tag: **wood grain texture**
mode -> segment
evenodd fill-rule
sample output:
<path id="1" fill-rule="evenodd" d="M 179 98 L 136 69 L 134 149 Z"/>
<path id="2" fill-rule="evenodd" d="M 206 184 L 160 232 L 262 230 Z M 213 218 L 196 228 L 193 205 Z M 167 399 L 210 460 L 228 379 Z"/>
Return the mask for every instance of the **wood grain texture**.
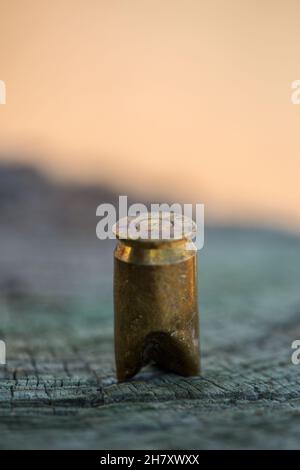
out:
<path id="1" fill-rule="evenodd" d="M 257 230 L 219 229 L 207 229 L 205 249 L 199 254 L 199 276 L 202 364 L 201 377 L 185 378 L 149 368 L 130 382 L 116 384 L 113 351 L 112 270 L 112 244 L 85 237 L 39 236 L 0 232 L 1 254 L 0 286 L 1 290 L 1 312 L 0 339 L 6 339 L 8 365 L 0 368 L 0 448 L 91 448 L 95 449 L 134 448 L 158 449 L 263 448 L 299 448 L 300 438 L 300 368 L 291 364 L 291 342 L 300 338 L 300 241 L 292 236 Z"/>

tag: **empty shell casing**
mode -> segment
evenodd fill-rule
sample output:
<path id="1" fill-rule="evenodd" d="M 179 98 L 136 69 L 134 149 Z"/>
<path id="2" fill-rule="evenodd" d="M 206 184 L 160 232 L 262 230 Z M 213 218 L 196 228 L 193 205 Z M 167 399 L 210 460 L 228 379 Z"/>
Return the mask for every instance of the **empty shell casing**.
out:
<path id="1" fill-rule="evenodd" d="M 148 240 L 150 239 L 138 239 L 134 240 L 129 237 L 121 238 L 122 232 L 116 228 L 116 234 L 119 239 L 114 254 L 114 300 L 115 322 L 115 351 L 117 378 L 121 381 L 132 377 L 145 365 L 154 363 L 164 369 L 186 376 L 197 375 L 200 369 L 199 346 L 199 335 L 197 289 L 197 262 L 196 249 L 187 248 L 187 238 Z"/>

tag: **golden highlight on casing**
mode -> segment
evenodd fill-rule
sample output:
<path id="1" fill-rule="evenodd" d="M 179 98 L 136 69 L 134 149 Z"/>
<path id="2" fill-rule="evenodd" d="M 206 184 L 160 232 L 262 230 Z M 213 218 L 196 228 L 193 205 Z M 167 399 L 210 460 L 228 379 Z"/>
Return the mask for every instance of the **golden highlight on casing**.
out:
<path id="1" fill-rule="evenodd" d="M 164 369 L 186 376 L 197 375 L 200 369 L 199 346 L 199 328 L 197 290 L 197 252 L 187 235 L 181 238 L 163 239 L 161 228 L 157 239 L 131 239 L 130 236 L 125 236 L 117 223 L 115 232 L 119 239 L 114 254 L 114 300 L 115 322 L 115 351 L 117 378 L 121 381 L 128 379 L 133 376 L 145 365 L 154 363 Z M 171 226 L 174 225 L 172 213 Z M 165 224 L 165 220 L 160 221 Z"/>

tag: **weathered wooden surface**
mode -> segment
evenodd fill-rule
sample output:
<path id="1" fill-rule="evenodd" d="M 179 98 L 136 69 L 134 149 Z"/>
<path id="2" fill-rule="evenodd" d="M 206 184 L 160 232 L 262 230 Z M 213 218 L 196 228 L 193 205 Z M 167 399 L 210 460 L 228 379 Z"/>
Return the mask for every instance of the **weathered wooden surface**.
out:
<path id="1" fill-rule="evenodd" d="M 205 249 L 199 255 L 201 322 L 202 376 L 189 379 L 148 369 L 131 382 L 116 384 L 114 371 L 112 322 L 113 318 L 111 284 L 113 243 L 96 241 L 93 229 L 88 236 L 44 232 L 31 227 L 17 231 L 7 224 L 0 231 L 0 266 L 1 311 L 0 338 L 7 340 L 7 367 L 0 366 L 0 448 L 91 448 L 95 449 L 134 448 L 158 449 L 195 448 L 298 448 L 300 441 L 300 366 L 291 365 L 291 342 L 300 338 L 300 240 L 294 237 L 256 230 L 207 229 Z"/>

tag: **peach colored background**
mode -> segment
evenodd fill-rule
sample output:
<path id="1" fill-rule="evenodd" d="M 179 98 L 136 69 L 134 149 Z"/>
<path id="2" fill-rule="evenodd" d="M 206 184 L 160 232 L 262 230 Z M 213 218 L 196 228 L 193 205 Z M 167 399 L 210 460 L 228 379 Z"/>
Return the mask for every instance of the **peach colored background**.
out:
<path id="1" fill-rule="evenodd" d="M 27 161 L 54 173 L 58 178 L 106 182 L 120 188 L 151 192 L 157 190 L 179 199 L 179 195 L 206 204 L 206 215 L 219 220 L 276 224 L 299 230 L 300 226 L 300 141 L 299 137 L 300 107 L 291 104 L 291 82 L 300 78 L 300 2 L 296 0 L 217 0 L 0 0 L 0 78 L 7 83 L 7 104 L 0 107 L 0 153 L 2 159 Z"/>

